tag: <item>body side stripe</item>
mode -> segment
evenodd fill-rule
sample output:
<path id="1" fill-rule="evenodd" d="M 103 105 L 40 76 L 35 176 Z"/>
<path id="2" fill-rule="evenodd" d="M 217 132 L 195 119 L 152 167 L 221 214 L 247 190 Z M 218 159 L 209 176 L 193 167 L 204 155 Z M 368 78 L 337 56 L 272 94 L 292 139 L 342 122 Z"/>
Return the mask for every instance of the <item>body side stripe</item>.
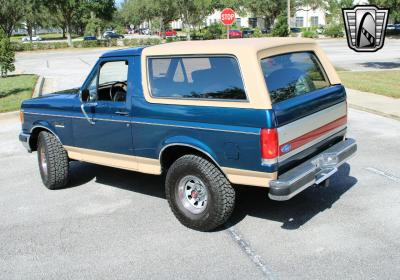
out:
<path id="1" fill-rule="evenodd" d="M 344 116 L 327 124 L 311 131 L 301 136 L 291 140 L 290 141 L 280 145 L 279 148 L 279 154 L 280 156 L 288 153 L 289 151 L 288 152 L 284 152 L 282 148 L 286 145 L 290 145 L 292 150 L 294 150 L 318 138 L 339 127 L 346 125 L 347 121 L 347 116 Z"/>
<path id="2" fill-rule="evenodd" d="M 157 123 L 137 121 L 129 121 L 117 120 L 109 119 L 97 118 L 92 119 L 95 121 L 101 121 L 118 122 L 122 123 L 141 124 L 146 125 L 163 126 L 176 127 L 180 128 L 195 129 L 212 131 L 216 131 L 233 133 L 244 134 L 255 135 L 259 135 L 259 132 L 250 132 L 234 130 L 229 130 L 212 128 L 202 127 L 189 126 L 177 125 L 169 124 Z M 80 119 L 86 119 L 85 117 L 71 116 L 52 114 L 41 113 L 29 112 L 23 112 L 26 114 L 36 115 L 49 116 Z"/>

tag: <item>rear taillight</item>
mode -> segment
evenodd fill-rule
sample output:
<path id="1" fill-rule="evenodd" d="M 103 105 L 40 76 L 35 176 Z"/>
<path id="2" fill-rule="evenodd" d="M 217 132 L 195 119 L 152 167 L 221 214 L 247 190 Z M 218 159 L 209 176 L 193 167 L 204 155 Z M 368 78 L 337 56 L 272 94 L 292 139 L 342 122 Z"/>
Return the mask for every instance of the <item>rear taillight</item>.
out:
<path id="1" fill-rule="evenodd" d="M 277 158 L 278 154 L 278 136 L 277 129 L 275 128 L 262 128 L 261 131 L 261 138 L 260 136 L 261 144 L 261 156 L 262 160 L 266 162 L 270 162 L 272 160 Z"/>

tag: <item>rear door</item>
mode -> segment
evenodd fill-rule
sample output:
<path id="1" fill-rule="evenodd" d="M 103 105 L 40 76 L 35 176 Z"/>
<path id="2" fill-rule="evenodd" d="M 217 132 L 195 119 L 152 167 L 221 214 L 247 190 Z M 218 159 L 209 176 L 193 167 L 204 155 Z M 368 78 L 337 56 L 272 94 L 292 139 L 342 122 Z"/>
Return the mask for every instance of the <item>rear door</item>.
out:
<path id="1" fill-rule="evenodd" d="M 279 171 L 282 172 L 306 160 L 321 151 L 343 139 L 346 132 L 347 114 L 346 94 L 343 86 L 331 84 L 324 70 L 315 53 L 310 51 L 287 53 L 261 59 L 261 65 L 271 99 L 278 130 L 279 148 Z"/>

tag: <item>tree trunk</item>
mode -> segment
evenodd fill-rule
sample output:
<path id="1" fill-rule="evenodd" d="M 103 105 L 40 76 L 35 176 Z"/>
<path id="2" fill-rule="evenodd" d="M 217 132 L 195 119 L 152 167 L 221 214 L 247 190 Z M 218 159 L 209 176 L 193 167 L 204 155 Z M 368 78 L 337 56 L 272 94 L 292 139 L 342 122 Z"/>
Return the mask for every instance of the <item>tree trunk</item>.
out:
<path id="1" fill-rule="evenodd" d="M 28 35 L 30 39 L 30 42 L 32 42 L 33 33 L 32 30 L 32 25 L 29 23 L 27 23 L 27 29 Z"/>
<path id="2" fill-rule="evenodd" d="M 65 39 L 66 37 L 66 33 L 65 29 L 66 29 L 64 25 L 62 28 L 62 38 Z"/>
<path id="3" fill-rule="evenodd" d="M 71 27 L 67 24 L 66 28 L 67 38 L 68 46 L 72 47 L 72 42 L 71 31 Z"/>

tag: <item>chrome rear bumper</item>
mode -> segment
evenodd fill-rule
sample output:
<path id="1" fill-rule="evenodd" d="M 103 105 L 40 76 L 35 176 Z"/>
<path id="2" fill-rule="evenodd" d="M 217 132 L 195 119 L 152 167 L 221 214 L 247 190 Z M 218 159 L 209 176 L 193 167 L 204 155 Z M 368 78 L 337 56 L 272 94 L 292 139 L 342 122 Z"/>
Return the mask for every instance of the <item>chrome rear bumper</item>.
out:
<path id="1" fill-rule="evenodd" d="M 290 170 L 283 174 L 276 180 L 271 181 L 270 184 L 269 197 L 272 199 L 281 201 L 288 200 L 310 186 L 321 183 L 337 171 L 338 167 L 356 153 L 357 149 L 357 145 L 355 139 L 346 139 L 346 140 L 338 143 L 309 160 Z"/>

